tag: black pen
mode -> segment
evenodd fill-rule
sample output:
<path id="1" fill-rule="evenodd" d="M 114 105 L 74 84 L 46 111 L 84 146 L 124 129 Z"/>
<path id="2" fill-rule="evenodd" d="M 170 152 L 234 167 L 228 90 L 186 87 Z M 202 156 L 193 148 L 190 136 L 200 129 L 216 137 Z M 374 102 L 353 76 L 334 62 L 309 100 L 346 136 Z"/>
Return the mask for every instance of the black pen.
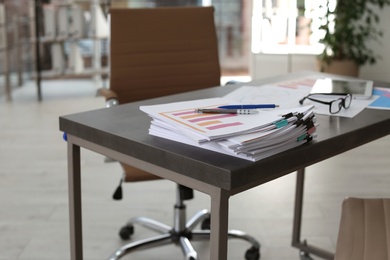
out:
<path id="1" fill-rule="evenodd" d="M 258 112 L 258 111 L 254 109 L 196 109 L 195 112 L 200 113 L 205 113 L 224 114 L 244 114 L 242 115 L 257 114 Z"/>

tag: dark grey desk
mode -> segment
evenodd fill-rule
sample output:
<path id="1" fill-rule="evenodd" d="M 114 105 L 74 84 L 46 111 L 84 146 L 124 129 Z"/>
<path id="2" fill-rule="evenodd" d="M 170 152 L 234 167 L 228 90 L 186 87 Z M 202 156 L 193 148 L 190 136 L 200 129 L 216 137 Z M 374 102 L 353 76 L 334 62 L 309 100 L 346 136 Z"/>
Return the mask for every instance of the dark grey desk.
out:
<path id="1" fill-rule="evenodd" d="M 211 199 L 211 245 L 210 260 L 227 260 L 228 197 L 298 170 L 302 174 L 305 167 L 390 134 L 390 111 L 366 109 L 355 117 L 351 119 L 318 115 L 319 129 L 319 135 L 315 142 L 287 151 L 254 163 L 249 161 L 151 136 L 147 133 L 151 119 L 138 109 L 140 105 L 146 105 L 222 96 L 237 88 L 239 86 L 226 86 L 213 88 L 124 105 L 108 109 L 102 109 L 60 117 L 60 130 L 68 133 L 68 165 L 70 220 L 71 260 L 83 259 L 82 240 L 82 226 L 80 147 L 85 148 L 148 171 L 152 173 L 210 195 Z M 255 82 L 261 84 L 313 75 L 313 73 L 297 73 Z M 294 236 L 299 238 L 299 229 Z M 299 210 L 295 215 L 299 217 Z"/>

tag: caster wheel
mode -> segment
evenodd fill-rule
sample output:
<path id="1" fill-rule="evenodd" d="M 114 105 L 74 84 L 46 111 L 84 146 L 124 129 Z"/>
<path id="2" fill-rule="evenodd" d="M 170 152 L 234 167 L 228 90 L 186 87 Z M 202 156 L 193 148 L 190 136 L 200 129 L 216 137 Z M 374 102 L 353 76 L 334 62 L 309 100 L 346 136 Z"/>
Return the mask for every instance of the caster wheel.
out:
<path id="1" fill-rule="evenodd" d="M 258 248 L 252 247 L 246 251 L 245 255 L 245 259 L 248 260 L 259 260 L 260 258 L 260 250 Z"/>
<path id="2" fill-rule="evenodd" d="M 119 232 L 119 236 L 120 236 L 122 240 L 126 240 L 130 239 L 131 236 L 134 232 L 134 227 L 132 226 L 125 226 L 121 228 Z"/>
<path id="3" fill-rule="evenodd" d="M 201 229 L 204 230 L 210 230 L 211 221 L 209 216 L 208 218 L 204 219 L 202 223 L 201 224 Z"/>
<path id="4" fill-rule="evenodd" d="M 307 252 L 301 251 L 300 252 L 300 259 L 303 260 L 314 260 L 314 259 L 310 257 L 310 256 Z"/>

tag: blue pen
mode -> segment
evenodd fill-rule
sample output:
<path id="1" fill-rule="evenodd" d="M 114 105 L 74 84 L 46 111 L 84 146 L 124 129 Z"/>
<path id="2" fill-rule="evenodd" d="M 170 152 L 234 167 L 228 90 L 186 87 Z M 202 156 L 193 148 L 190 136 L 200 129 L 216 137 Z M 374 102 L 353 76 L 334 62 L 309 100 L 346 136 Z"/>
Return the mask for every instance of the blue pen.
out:
<path id="1" fill-rule="evenodd" d="M 254 104 L 252 105 L 232 105 L 220 106 L 217 108 L 228 109 L 250 109 L 267 108 L 274 108 L 279 107 L 279 105 L 271 104 Z"/>

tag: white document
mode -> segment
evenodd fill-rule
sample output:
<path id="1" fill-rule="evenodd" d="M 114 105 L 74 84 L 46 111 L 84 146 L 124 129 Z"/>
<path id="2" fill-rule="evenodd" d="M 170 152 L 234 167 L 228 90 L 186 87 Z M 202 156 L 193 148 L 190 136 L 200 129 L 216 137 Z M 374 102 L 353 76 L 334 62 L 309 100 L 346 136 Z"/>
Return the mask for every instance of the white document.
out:
<path id="1" fill-rule="evenodd" d="M 1 4 L 0 2 L 0 49 L 5 48 L 6 46 L 6 34 L 5 17 L 5 11 L 4 4 Z M 3 57 L 3 54 L 2 55 Z"/>
<path id="2" fill-rule="evenodd" d="M 148 106 L 141 106 L 140 109 L 152 117 L 149 134 L 167 139 L 237 157 L 248 160 L 255 161 L 305 143 L 311 140 L 316 128 L 312 122 L 314 115 L 312 111 L 314 106 L 285 109 L 277 109 L 259 110 L 258 114 L 243 115 L 237 114 L 200 114 L 195 111 L 199 108 L 216 108 L 222 105 L 231 105 L 231 101 L 221 98 L 207 99 Z"/>
<path id="3" fill-rule="evenodd" d="M 288 138 L 289 134 L 289 131 L 293 131 L 297 128 L 295 124 L 297 120 L 295 117 L 292 117 L 287 120 L 289 122 L 287 126 L 281 128 L 277 128 L 274 124 L 272 129 L 267 129 L 266 131 L 262 131 L 254 133 L 236 136 L 227 139 L 230 143 L 236 144 L 231 148 L 238 147 L 249 147 L 253 144 L 260 145 L 258 144 L 265 143 L 272 144 L 277 142 L 284 138 Z M 307 113 L 303 118 L 303 120 L 306 120 L 310 117 L 314 117 L 314 113 Z M 289 120 L 293 118 L 295 120 Z"/>
<path id="4" fill-rule="evenodd" d="M 99 37 L 104 38 L 109 36 L 109 27 L 107 19 L 106 19 L 102 10 L 100 6 L 93 6 L 91 10 L 91 31 L 92 37 Z"/>
<path id="5" fill-rule="evenodd" d="M 303 113 L 311 108 L 310 106 L 302 107 L 294 109 L 284 109 L 260 110 L 258 114 L 245 115 L 231 114 L 198 114 L 195 110 L 199 108 L 216 108 L 219 106 L 233 104 L 227 100 L 222 98 L 213 98 L 209 99 L 197 100 L 150 106 L 141 106 L 140 109 L 152 117 L 160 120 L 172 125 L 181 132 L 199 143 L 216 140 L 251 132 L 258 131 L 282 119 L 284 114 L 291 112 Z"/>
<path id="6" fill-rule="evenodd" d="M 152 125 L 150 129 L 149 130 L 149 134 L 167 139 L 185 144 L 212 151 L 225 154 L 244 159 L 254 161 L 254 160 L 248 157 L 244 154 L 240 154 L 238 155 L 234 153 L 231 151 L 223 149 L 218 143 L 214 142 L 210 142 L 202 144 L 197 143 L 197 142 L 192 139 L 187 137 L 182 134 L 174 134 L 167 131 L 161 129 Z"/>
<path id="7" fill-rule="evenodd" d="M 309 78 L 307 79 L 301 79 L 275 83 L 259 86 L 243 86 L 223 97 L 232 101 L 244 104 L 266 104 L 270 103 L 279 105 L 282 108 L 300 107 L 299 100 L 311 93 L 312 87 L 316 81 L 316 79 Z M 369 99 L 364 100 L 360 99 L 353 99 L 350 107 L 347 109 L 342 108 L 340 112 L 332 115 L 329 111 L 329 105 L 326 105 L 306 99 L 304 102 L 303 106 L 314 105 L 316 113 L 325 115 L 334 116 L 347 117 L 351 118 L 355 116 L 379 97 L 374 96 Z M 319 99 L 326 101 L 331 101 L 337 97 L 322 97 Z"/>
<path id="8" fill-rule="evenodd" d="M 69 33 L 69 20 L 68 7 L 64 6 L 66 7 L 60 7 L 58 10 L 58 34 L 57 32 L 58 37 L 63 38 L 67 38 Z"/>
<path id="9" fill-rule="evenodd" d="M 74 41 L 69 43 L 70 49 L 68 66 L 69 70 L 73 73 L 81 73 L 84 69 L 84 62 L 78 42 L 77 42 Z"/>
<path id="10" fill-rule="evenodd" d="M 65 64 L 63 51 L 62 46 L 60 43 L 54 43 L 52 44 L 51 45 L 52 66 L 52 69 L 55 74 L 61 74 L 63 73 Z"/>
<path id="11" fill-rule="evenodd" d="M 44 30 L 44 35 L 47 39 L 51 39 L 55 38 L 56 34 L 56 29 L 55 14 L 55 10 L 53 6 L 49 5 L 45 5 L 43 8 Z"/>
<path id="12" fill-rule="evenodd" d="M 72 19 L 70 20 L 72 21 L 70 25 L 69 26 L 69 33 L 72 37 L 79 38 L 84 37 L 86 34 L 86 24 L 84 16 L 84 11 L 78 6 L 73 6 L 70 10 Z"/>
<path id="13" fill-rule="evenodd" d="M 309 94 L 311 88 L 305 86 L 294 88 L 281 87 L 276 85 L 266 85 L 262 86 L 243 86 L 236 90 L 224 96 L 224 98 L 228 99 L 233 102 L 236 102 L 240 104 L 274 104 L 279 105 L 280 108 L 292 108 L 300 106 L 299 100 L 303 97 Z"/>
<path id="14" fill-rule="evenodd" d="M 2 3 L 0 3 L 0 24 L 1 26 L 5 25 L 5 5 Z"/>

